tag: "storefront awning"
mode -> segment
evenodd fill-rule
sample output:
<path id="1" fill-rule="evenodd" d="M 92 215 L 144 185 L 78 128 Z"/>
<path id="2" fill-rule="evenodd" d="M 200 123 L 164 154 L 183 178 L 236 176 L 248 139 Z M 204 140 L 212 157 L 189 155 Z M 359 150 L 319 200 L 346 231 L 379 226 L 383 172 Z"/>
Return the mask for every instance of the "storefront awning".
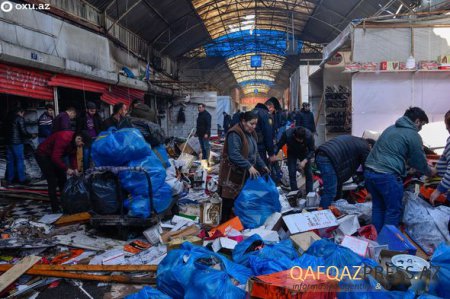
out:
<path id="1" fill-rule="evenodd" d="M 54 96 L 52 87 L 47 84 L 53 74 L 28 68 L 16 67 L 4 64 L 0 64 L 0 93 L 10 94 L 20 96 L 33 98 L 43 100 L 53 100 Z"/>

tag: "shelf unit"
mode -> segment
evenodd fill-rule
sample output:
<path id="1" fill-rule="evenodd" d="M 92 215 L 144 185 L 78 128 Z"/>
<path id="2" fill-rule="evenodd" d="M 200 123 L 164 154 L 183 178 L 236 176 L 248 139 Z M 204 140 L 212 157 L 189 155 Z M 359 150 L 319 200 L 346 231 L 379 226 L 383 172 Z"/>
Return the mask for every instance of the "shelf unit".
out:
<path id="1" fill-rule="evenodd" d="M 329 139 L 334 135 L 348 134 L 351 133 L 351 92 L 345 92 L 339 91 L 333 90 L 335 91 L 325 91 L 325 117 L 326 123 L 325 127 L 326 131 L 327 139 Z M 327 87 L 328 90 L 333 87 Z M 350 88 L 344 87 L 348 90 Z"/>

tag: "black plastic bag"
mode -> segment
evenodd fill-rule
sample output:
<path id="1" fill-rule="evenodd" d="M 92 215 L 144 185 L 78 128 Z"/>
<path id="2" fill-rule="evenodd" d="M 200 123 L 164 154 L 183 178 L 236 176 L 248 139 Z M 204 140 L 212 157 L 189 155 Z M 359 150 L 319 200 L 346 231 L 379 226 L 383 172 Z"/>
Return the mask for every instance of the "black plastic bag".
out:
<path id="1" fill-rule="evenodd" d="M 104 215 L 118 214 L 120 206 L 118 195 L 118 187 L 117 180 L 114 174 L 106 172 L 108 173 L 99 174 L 91 177 L 90 184 L 90 195 L 91 203 L 93 211 L 99 214 Z"/>
<path id="2" fill-rule="evenodd" d="M 90 210 L 89 195 L 88 189 L 85 182 L 84 177 L 72 176 L 67 181 L 64 187 L 63 192 L 61 196 L 61 203 L 64 214 L 74 214 L 88 211 Z"/>
<path id="3" fill-rule="evenodd" d="M 161 144 L 164 144 L 165 139 L 165 135 L 163 130 L 162 129 L 158 124 L 148 121 L 144 119 L 133 117 L 129 117 L 129 119 L 133 127 L 139 130 L 142 134 L 147 142 L 153 147 L 155 147 Z"/>

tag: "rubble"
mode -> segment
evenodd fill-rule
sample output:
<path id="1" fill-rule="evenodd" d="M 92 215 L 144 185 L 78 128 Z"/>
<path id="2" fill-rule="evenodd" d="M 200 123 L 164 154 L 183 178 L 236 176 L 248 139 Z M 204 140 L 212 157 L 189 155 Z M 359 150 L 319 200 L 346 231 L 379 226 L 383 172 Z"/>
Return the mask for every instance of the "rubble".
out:
<path id="1" fill-rule="evenodd" d="M 217 192 L 218 163 L 220 159 L 221 141 L 213 143 L 213 153 L 210 166 L 196 158 L 196 143 L 190 138 L 170 160 L 165 170 L 165 181 L 171 188 L 174 205 L 166 212 L 138 221 L 136 226 L 128 227 L 135 220 L 125 213 L 113 215 L 100 215 L 91 211 L 70 215 L 43 213 L 29 217 L 16 217 L 11 213 L 15 210 L 14 201 L 9 200 L 3 209 L 0 249 L 5 251 L 0 258 L 0 271 L 7 275 L 23 260 L 32 260 L 6 282 L 4 294 L 17 295 L 36 294 L 47 289 L 53 283 L 68 280 L 87 297 L 95 298 L 85 286 L 89 280 L 110 289 L 105 298 L 118 296 L 130 298 L 225 298 L 244 298 L 248 296 L 263 298 L 283 294 L 288 298 L 310 294 L 313 287 L 325 287 L 328 291 L 312 293 L 314 298 L 336 297 L 353 298 L 352 288 L 363 287 L 370 293 L 380 283 L 379 292 L 397 296 L 422 295 L 425 289 L 416 278 L 408 278 L 404 269 L 391 274 L 385 263 L 397 265 L 406 259 L 416 267 L 421 260 L 407 256 L 422 257 L 425 266 L 441 265 L 438 276 L 431 280 L 430 294 L 447 294 L 443 284 L 449 283 L 447 261 L 443 254 L 449 249 L 440 244 L 450 239 L 442 220 L 449 215 L 448 206 L 432 207 L 416 194 L 405 192 L 406 209 L 404 216 L 404 231 L 386 225 L 378 235 L 371 221 L 371 201 L 351 203 L 345 198 L 335 201 L 330 209 L 319 209 L 320 197 L 318 188 L 307 194 L 300 191 L 290 192 L 270 184 L 261 177 L 252 194 L 247 191 L 244 205 L 238 201 L 235 217 L 224 223 L 220 223 L 222 201 Z M 359 276 L 360 282 L 347 279 L 330 279 L 327 274 L 334 278 L 347 268 L 368 266 L 371 270 Z M 296 289 L 299 282 L 294 276 L 300 273 L 293 270 L 309 273 L 310 277 L 302 280 L 304 290 Z M 117 224 L 110 229 L 92 224 L 114 218 Z M 419 246 L 410 241 L 410 236 Z M 356 274 L 350 270 L 349 275 Z"/>

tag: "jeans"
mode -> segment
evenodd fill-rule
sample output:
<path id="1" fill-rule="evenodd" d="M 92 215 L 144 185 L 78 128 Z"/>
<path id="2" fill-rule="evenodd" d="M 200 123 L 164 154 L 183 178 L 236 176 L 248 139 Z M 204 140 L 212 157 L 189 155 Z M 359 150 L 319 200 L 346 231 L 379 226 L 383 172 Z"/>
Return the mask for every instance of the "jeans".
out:
<path id="1" fill-rule="evenodd" d="M 291 191 L 295 191 L 298 190 L 296 175 L 297 169 L 297 158 L 296 156 L 292 157 L 288 155 L 287 163 L 289 174 L 289 178 Z M 304 173 L 306 181 L 305 188 L 306 186 L 306 193 L 308 193 L 312 191 L 313 187 L 313 178 L 311 166 L 311 162 L 309 160 L 306 164 L 304 169 Z"/>
<path id="2" fill-rule="evenodd" d="M 204 159 L 209 160 L 210 148 L 209 138 L 199 137 L 198 136 L 202 152 L 202 159 Z"/>
<path id="3" fill-rule="evenodd" d="M 367 170 L 364 172 L 365 178 L 365 184 L 368 191 L 371 195 L 373 204 L 372 211 L 372 223 L 379 233 L 385 224 L 394 225 L 398 227 L 400 222 L 402 211 L 403 187 L 401 178 L 393 174 L 387 174 L 377 173 Z"/>
<path id="4" fill-rule="evenodd" d="M 59 208 L 59 202 L 57 196 L 57 186 L 59 189 L 60 193 L 62 193 L 66 182 L 66 175 L 65 171 L 55 166 L 50 157 L 44 156 L 36 155 L 36 159 L 39 166 L 42 172 L 45 176 L 47 181 L 48 187 L 48 195 L 51 202 L 51 207 L 53 212 L 58 212 Z"/>
<path id="5" fill-rule="evenodd" d="M 23 183 L 26 179 L 25 175 L 24 156 L 24 145 L 22 144 L 7 145 L 7 164 L 6 179 L 8 183 L 12 183 L 17 174 L 17 178 L 20 183 Z"/>
<path id="6" fill-rule="evenodd" d="M 316 164 L 321 173 L 321 177 L 323 181 L 323 193 L 321 199 L 320 206 L 325 209 L 328 208 L 336 196 L 337 192 L 338 185 L 337 176 L 334 168 L 330 160 L 327 156 L 321 155 L 320 154 L 316 156 Z"/>

